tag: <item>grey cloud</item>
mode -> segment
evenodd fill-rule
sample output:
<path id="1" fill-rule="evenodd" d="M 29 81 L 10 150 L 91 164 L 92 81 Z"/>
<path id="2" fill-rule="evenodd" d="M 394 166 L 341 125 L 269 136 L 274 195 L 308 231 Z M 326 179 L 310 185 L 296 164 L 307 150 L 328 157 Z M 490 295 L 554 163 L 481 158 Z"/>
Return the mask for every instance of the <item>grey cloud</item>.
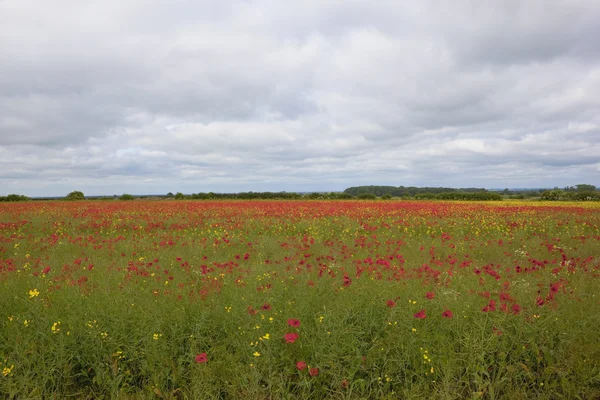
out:
<path id="1" fill-rule="evenodd" d="M 111 0 L 87 3 L 59 0 L 50 6 L 24 0 L 17 2 L 0 2 L 0 193 L 17 192 L 32 195 L 63 194 L 76 189 L 95 194 L 129 192 L 276 190 L 336 190 L 359 184 L 498 186 L 559 186 L 584 182 L 599 184 L 600 84 L 600 5 L 586 1 L 508 1 L 489 4 L 464 0 L 445 4 L 427 1 L 414 3 L 311 0 L 303 2 L 237 1 L 232 2 Z"/>

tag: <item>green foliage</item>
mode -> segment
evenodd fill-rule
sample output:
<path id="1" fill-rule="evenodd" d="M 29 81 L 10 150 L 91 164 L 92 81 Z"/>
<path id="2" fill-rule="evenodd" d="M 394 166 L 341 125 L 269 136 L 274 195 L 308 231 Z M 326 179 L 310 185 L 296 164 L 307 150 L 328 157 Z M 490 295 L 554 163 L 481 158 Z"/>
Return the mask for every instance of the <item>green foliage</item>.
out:
<path id="1" fill-rule="evenodd" d="M 74 192 L 70 192 L 65 198 L 65 200 L 84 200 L 85 198 L 84 193 L 80 191 L 72 191 Z"/>
<path id="2" fill-rule="evenodd" d="M 177 200 L 182 200 L 186 198 L 186 197 L 183 193 L 179 192 L 177 192 L 174 197 Z"/>
<path id="3" fill-rule="evenodd" d="M 375 186 L 360 186 L 347 188 L 344 192 L 355 196 L 357 196 L 362 193 L 370 193 L 378 196 L 382 196 L 386 194 L 396 197 L 414 197 L 418 194 L 432 193 L 435 194 L 451 192 L 480 192 L 485 191 L 485 189 L 475 188 L 461 188 L 461 189 L 437 187 L 407 187 L 401 186 L 397 187 L 391 186 Z"/>
<path id="4" fill-rule="evenodd" d="M 544 191 L 541 195 L 541 200 L 550 201 L 600 201 L 600 191 L 565 191 L 558 189 Z"/>
<path id="5" fill-rule="evenodd" d="M 373 200 L 377 199 L 377 196 L 375 194 L 371 193 L 360 193 L 357 197 L 358 199 L 363 200 Z"/>
<path id="6" fill-rule="evenodd" d="M 10 194 L 6 196 L 0 196 L 0 202 L 12 202 L 29 201 L 30 199 L 29 197 L 22 195 L 14 194 Z"/>
<path id="7" fill-rule="evenodd" d="M 133 200 L 136 198 L 133 195 L 129 194 L 121 194 L 123 195 L 119 196 L 119 200 Z"/>

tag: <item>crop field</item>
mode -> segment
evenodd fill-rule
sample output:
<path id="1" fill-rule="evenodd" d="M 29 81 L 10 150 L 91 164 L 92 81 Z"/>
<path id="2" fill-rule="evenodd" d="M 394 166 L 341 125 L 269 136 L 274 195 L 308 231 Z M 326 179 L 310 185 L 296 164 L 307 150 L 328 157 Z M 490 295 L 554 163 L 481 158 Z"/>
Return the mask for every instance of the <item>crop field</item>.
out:
<path id="1" fill-rule="evenodd" d="M 489 203 L 396 201 L 135 201 L 26 202 L 0 205 L 0 398 L 241 399 L 382 399 L 472 399 L 600 399 L 600 206 L 596 204 L 524 202 Z"/>

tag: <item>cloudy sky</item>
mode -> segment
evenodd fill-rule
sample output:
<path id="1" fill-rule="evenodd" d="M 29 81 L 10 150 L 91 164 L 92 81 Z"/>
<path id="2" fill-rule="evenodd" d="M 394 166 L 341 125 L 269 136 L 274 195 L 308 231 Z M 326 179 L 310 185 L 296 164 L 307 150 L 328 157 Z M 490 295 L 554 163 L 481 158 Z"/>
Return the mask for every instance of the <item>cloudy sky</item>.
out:
<path id="1" fill-rule="evenodd" d="M 60 195 L 79 189 L 87 195 L 131 193 L 273 191 L 327 191 L 365 184 L 504 188 L 509 187 L 550 187 L 589 183 L 600 186 L 600 1 L 591 0 L 413 1 L 301 0 L 223 1 L 185 0 L 0 0 L 0 194 L 17 193 L 33 196 Z"/>

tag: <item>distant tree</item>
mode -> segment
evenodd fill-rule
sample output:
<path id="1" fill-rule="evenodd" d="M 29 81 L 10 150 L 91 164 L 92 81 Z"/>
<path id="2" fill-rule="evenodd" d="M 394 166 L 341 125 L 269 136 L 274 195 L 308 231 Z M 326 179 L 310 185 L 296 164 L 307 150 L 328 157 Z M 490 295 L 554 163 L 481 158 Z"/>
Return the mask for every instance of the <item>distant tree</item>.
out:
<path id="1" fill-rule="evenodd" d="M 548 190 L 544 191 L 541 195 L 541 199 L 544 200 L 553 201 L 557 201 L 561 199 L 564 195 L 564 193 L 562 190 L 558 190 L 554 189 L 556 190 Z"/>
<path id="2" fill-rule="evenodd" d="M 130 194 L 122 194 L 119 198 L 119 200 L 134 200 L 134 196 Z"/>
<path id="3" fill-rule="evenodd" d="M 363 200 L 374 200 L 378 197 L 375 194 L 371 193 L 362 193 L 358 195 L 357 198 Z"/>
<path id="4" fill-rule="evenodd" d="M 29 201 L 30 199 L 29 197 L 22 195 L 14 194 L 10 194 L 6 196 L 0 196 L 0 202 L 8 202 L 25 201 Z"/>
<path id="5" fill-rule="evenodd" d="M 596 186 L 595 185 L 587 184 L 577 184 L 576 187 L 577 192 L 592 192 L 596 190 Z"/>
<path id="6" fill-rule="evenodd" d="M 65 198 L 67 200 L 84 200 L 85 198 L 84 193 L 80 191 L 72 191 L 74 192 L 70 192 Z"/>
<path id="7" fill-rule="evenodd" d="M 174 195 L 172 192 L 168 192 L 166 196 L 167 197 L 171 198 L 175 196 Z"/>
<path id="8" fill-rule="evenodd" d="M 174 197 L 176 200 L 180 200 L 185 199 L 185 195 L 183 193 L 179 192 L 177 192 Z"/>
<path id="9" fill-rule="evenodd" d="M 388 200 L 392 199 L 392 195 L 388 193 L 387 193 L 381 196 L 382 201 L 383 200 Z"/>

